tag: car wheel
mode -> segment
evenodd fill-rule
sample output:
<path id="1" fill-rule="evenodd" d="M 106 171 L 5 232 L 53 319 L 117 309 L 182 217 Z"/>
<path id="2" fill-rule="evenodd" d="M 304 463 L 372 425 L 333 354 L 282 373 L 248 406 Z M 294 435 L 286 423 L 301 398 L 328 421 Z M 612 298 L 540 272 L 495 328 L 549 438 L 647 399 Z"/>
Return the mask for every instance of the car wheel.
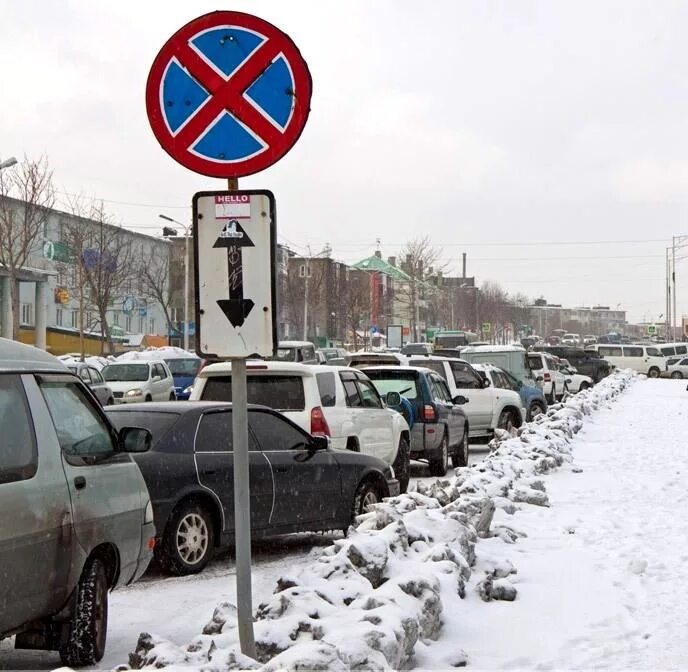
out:
<path id="1" fill-rule="evenodd" d="M 146 395 L 145 400 L 145 402 L 152 402 L 152 396 L 150 395 Z"/>
<path id="2" fill-rule="evenodd" d="M 431 476 L 442 476 L 446 475 L 448 464 L 448 439 L 445 431 L 439 450 L 439 455 L 433 458 L 429 458 L 429 468 Z"/>
<path id="3" fill-rule="evenodd" d="M 512 413 L 509 411 L 503 411 L 500 415 L 498 420 L 497 427 L 506 431 L 511 432 L 514 426 L 514 423 Z"/>
<path id="4" fill-rule="evenodd" d="M 404 437 L 400 437 L 397 456 L 392 466 L 400 485 L 400 492 L 403 493 L 407 492 L 410 476 L 410 448 L 408 440 Z"/>
<path id="5" fill-rule="evenodd" d="M 587 389 L 590 387 L 588 383 L 586 381 L 582 381 L 579 388 L 579 392 Z"/>
<path id="6" fill-rule="evenodd" d="M 676 379 L 681 379 L 684 377 L 683 376 L 682 372 L 678 371 L 675 371 L 671 373 L 671 378 Z"/>
<path id="7" fill-rule="evenodd" d="M 359 485 L 354 498 L 352 510 L 353 518 L 357 516 L 371 511 L 375 504 L 379 503 L 382 499 L 378 487 L 373 483 L 369 481 L 365 481 Z"/>
<path id="8" fill-rule="evenodd" d="M 200 572 L 208 563 L 212 555 L 214 544 L 214 528 L 211 516 L 206 509 L 189 500 L 181 504 L 172 515 L 166 527 L 161 547 L 160 562 L 167 570 L 176 575 L 186 575 Z"/>
<path id="9" fill-rule="evenodd" d="M 545 412 L 544 408 L 539 402 L 535 402 L 531 404 L 528 415 L 528 421 L 532 421 L 537 417 Z"/>
<path id="10" fill-rule="evenodd" d="M 454 468 L 459 467 L 464 467 L 468 465 L 469 447 L 469 433 L 468 426 L 465 426 L 464 431 L 464 435 L 461 443 L 456 450 L 452 457 L 452 465 Z"/>
<path id="11" fill-rule="evenodd" d="M 71 667 L 76 667 L 96 664 L 104 655 L 107 631 L 108 601 L 108 583 L 105 566 L 100 559 L 92 559 L 85 565 L 74 595 L 74 609 L 69 626 L 69 633 L 66 640 L 61 643 L 59 651 L 62 664 Z"/>
<path id="12" fill-rule="evenodd" d="M 657 378 L 660 376 L 660 372 L 658 368 L 657 367 L 653 367 L 648 371 L 648 376 L 651 378 Z"/>

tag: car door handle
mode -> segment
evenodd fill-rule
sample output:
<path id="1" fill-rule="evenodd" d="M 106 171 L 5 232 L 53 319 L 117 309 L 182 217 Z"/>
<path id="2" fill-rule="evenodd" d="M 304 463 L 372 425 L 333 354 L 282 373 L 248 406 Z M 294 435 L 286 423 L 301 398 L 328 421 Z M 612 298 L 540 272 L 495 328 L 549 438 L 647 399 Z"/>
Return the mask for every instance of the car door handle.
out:
<path id="1" fill-rule="evenodd" d="M 212 469 L 202 470 L 202 475 L 214 475 L 217 473 L 216 470 Z"/>
<path id="2" fill-rule="evenodd" d="M 74 478 L 74 485 L 77 490 L 80 490 L 86 487 L 86 480 L 84 476 L 78 476 Z"/>
<path id="3" fill-rule="evenodd" d="M 289 468 L 286 466 L 275 466 L 277 467 L 273 467 L 273 471 L 277 473 L 285 473 L 289 471 Z"/>

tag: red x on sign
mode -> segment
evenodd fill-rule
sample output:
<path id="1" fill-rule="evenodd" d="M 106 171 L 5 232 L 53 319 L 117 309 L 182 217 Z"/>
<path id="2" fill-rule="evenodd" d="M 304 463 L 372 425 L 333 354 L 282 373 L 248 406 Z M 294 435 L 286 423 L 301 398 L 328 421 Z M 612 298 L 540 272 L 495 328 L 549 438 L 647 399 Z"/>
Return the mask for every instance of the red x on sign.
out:
<path id="1" fill-rule="evenodd" d="M 309 114 L 312 83 L 307 66 L 291 39 L 271 24 L 257 17 L 237 12 L 222 11 L 204 15 L 187 24 L 168 40 L 155 59 L 148 78 L 146 93 L 146 105 L 151 126 L 161 146 L 179 163 L 199 173 L 217 177 L 239 177 L 255 173 L 271 165 L 285 155 L 300 136 Z"/>

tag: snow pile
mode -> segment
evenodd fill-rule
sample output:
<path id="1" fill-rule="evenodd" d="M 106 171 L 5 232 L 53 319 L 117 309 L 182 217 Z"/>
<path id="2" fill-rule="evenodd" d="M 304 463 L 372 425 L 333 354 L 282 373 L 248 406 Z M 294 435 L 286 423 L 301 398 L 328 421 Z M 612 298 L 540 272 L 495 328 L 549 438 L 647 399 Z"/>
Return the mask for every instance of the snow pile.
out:
<path id="1" fill-rule="evenodd" d="M 258 606 L 254 626 L 258 660 L 249 659 L 240 653 L 235 608 L 229 603 L 220 604 L 201 634 L 183 648 L 143 632 L 129 662 L 133 669 L 172 666 L 176 669 L 201 669 L 207 672 L 236 669 L 287 670 L 389 670 L 406 666 L 418 642 L 429 645 L 441 635 L 443 609 L 450 608 L 454 618 L 475 561 L 475 545 L 479 538 L 496 537 L 513 544 L 521 534 L 507 525 L 491 525 L 496 507 L 513 514 L 521 503 L 545 506 L 549 504 L 542 476 L 571 459 L 569 441 L 583 427 L 584 418 L 619 395 L 633 378 L 629 373 L 617 373 L 592 388 L 566 400 L 511 435 L 503 431 L 493 440 L 490 456 L 475 466 L 457 469 L 454 478 L 418 485 L 417 491 L 386 500 L 369 513 L 360 516 L 346 539 L 336 541 L 297 574 L 280 577 L 271 600 Z M 513 601 L 518 593 L 507 578 L 516 571 L 510 561 L 500 560 L 487 567 L 484 578 L 476 584 L 481 599 Z M 465 664 L 465 653 L 455 650 L 447 664 Z"/>
<path id="2" fill-rule="evenodd" d="M 117 361 L 140 361 L 178 359 L 198 358 L 196 354 L 175 346 L 162 346 L 160 347 L 149 347 L 144 350 L 138 351 L 129 351 L 122 354 L 117 357 Z"/>

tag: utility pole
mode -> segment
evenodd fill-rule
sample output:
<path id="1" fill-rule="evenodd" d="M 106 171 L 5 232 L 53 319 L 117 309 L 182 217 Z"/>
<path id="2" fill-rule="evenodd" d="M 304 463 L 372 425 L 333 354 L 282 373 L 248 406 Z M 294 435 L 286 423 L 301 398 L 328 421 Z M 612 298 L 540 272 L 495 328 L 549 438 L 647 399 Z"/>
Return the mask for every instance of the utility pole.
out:
<path id="1" fill-rule="evenodd" d="M 672 239 L 672 274 L 673 296 L 672 328 L 672 342 L 675 342 L 676 338 L 676 238 L 675 235 Z"/>
<path id="2" fill-rule="evenodd" d="M 671 342 L 669 337 L 671 321 L 672 317 L 671 296 L 670 264 L 669 252 L 670 248 L 668 246 L 665 250 L 665 338 L 667 342 Z"/>
<path id="3" fill-rule="evenodd" d="M 306 258 L 304 266 L 304 280 L 305 284 L 304 299 L 304 313 L 303 336 L 303 341 L 307 341 L 307 333 L 308 325 L 307 327 L 308 313 L 309 287 L 310 265 L 310 259 Z"/>

